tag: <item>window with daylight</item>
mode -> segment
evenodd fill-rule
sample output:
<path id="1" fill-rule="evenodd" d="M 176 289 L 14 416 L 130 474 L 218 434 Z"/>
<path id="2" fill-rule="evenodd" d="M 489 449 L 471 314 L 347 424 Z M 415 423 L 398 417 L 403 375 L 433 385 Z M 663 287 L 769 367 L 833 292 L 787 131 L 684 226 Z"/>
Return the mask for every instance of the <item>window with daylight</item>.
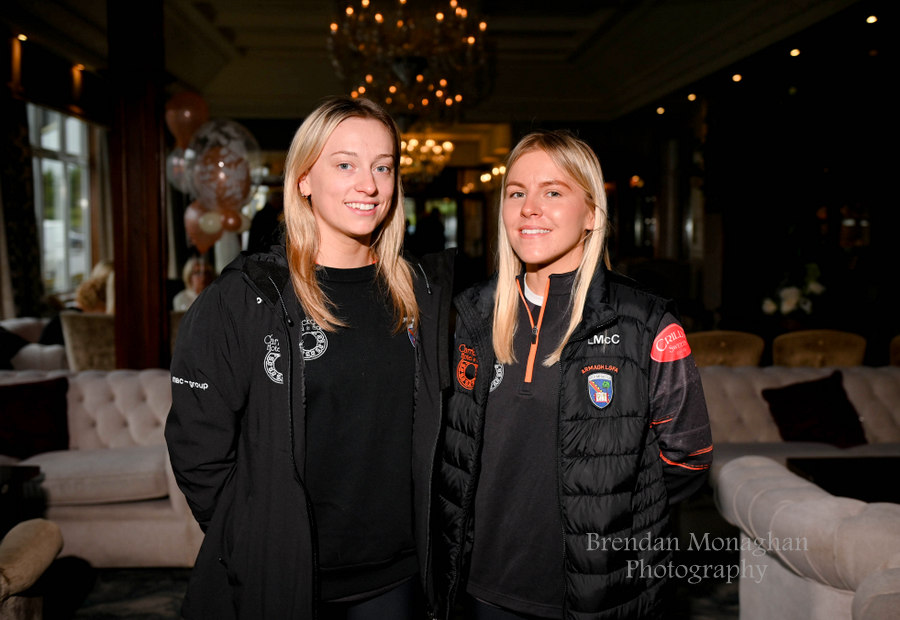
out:
<path id="1" fill-rule="evenodd" d="M 90 126 L 84 121 L 41 106 L 28 104 L 28 122 L 34 172 L 36 218 L 41 248 L 41 270 L 46 292 L 50 294 L 70 292 L 91 272 L 91 211 L 89 150 Z"/>

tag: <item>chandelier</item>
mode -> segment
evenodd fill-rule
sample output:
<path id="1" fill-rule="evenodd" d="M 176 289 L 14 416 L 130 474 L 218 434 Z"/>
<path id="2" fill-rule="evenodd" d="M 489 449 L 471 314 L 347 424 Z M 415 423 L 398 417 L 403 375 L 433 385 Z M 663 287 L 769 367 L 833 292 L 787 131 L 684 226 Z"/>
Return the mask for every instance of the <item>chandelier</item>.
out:
<path id="1" fill-rule="evenodd" d="M 441 142 L 427 136 L 419 137 L 405 134 L 401 142 L 400 165 L 400 172 L 405 182 L 414 185 L 428 183 L 438 175 L 448 163 L 455 146 L 449 139 Z"/>
<path id="2" fill-rule="evenodd" d="M 339 19 L 331 24 L 328 47 L 336 73 L 354 97 L 364 96 L 381 104 L 392 114 L 404 132 L 418 119 L 449 121 L 457 120 L 461 106 L 478 100 L 486 91 L 487 73 L 484 41 L 487 24 L 476 19 L 456 0 L 438 3 L 419 0 L 395 0 L 393 9 L 388 8 L 387 0 L 361 0 L 347 5 Z"/>

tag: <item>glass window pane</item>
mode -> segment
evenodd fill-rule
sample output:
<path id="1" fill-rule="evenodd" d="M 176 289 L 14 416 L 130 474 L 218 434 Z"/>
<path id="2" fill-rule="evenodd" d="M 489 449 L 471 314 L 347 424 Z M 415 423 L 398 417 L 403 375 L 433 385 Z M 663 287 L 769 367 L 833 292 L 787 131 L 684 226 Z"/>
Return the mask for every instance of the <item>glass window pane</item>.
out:
<path id="1" fill-rule="evenodd" d="M 88 191 L 87 167 L 71 165 L 68 169 L 70 202 L 69 207 L 68 262 L 70 282 L 75 285 L 81 282 L 86 276 L 90 269 L 90 225 Z"/>
<path id="2" fill-rule="evenodd" d="M 33 145 L 39 144 L 40 128 L 40 120 L 42 116 L 42 109 L 32 104 L 27 104 L 26 108 L 27 110 L 29 134 L 29 142 Z"/>
<path id="3" fill-rule="evenodd" d="M 40 235 L 43 275 L 46 290 L 50 293 L 69 293 L 90 273 L 91 261 L 90 169 L 88 163 L 89 125 L 81 120 L 28 103 L 27 108 L 30 140 L 35 147 L 33 159 L 35 186 L 35 209 Z"/>
<path id="4" fill-rule="evenodd" d="M 71 117 L 66 117 L 65 122 L 66 137 L 65 144 L 66 152 L 72 155 L 79 156 L 84 156 L 86 153 L 86 125 L 78 119 Z"/>
<path id="5" fill-rule="evenodd" d="M 54 111 L 46 109 L 41 109 L 41 114 L 39 115 L 38 130 L 40 137 L 40 146 L 45 149 L 57 151 L 61 150 L 61 118 L 60 114 Z"/>
<path id="6" fill-rule="evenodd" d="M 42 227 L 43 239 L 44 279 L 47 289 L 52 292 L 64 290 L 67 282 L 66 255 L 67 251 L 65 207 L 67 190 L 62 162 L 43 159 L 42 166 L 43 209 Z"/>

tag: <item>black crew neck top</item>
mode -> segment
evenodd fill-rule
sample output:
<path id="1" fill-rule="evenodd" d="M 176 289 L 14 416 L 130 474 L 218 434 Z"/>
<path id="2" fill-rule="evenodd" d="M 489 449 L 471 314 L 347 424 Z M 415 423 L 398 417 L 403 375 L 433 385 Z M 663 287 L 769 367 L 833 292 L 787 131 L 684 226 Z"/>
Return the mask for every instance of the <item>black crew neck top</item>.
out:
<path id="1" fill-rule="evenodd" d="M 323 601 L 341 600 L 376 591 L 414 575 L 418 570 L 412 527 L 411 456 L 415 346 L 406 328 L 395 334 L 391 302 L 375 280 L 375 264 L 355 269 L 319 268 L 316 275 L 323 290 L 336 308 L 336 314 L 347 326 L 328 333 L 309 320 L 302 321 L 300 347 L 304 362 L 307 439 L 305 476 L 315 513 Z"/>

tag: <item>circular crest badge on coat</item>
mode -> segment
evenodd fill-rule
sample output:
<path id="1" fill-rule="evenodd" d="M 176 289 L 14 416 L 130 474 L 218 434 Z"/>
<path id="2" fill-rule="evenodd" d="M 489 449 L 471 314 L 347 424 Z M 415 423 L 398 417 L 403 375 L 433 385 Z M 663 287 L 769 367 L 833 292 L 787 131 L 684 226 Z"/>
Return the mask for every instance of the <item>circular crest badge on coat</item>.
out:
<path id="1" fill-rule="evenodd" d="M 263 339 L 266 346 L 266 354 L 264 358 L 264 368 L 267 375 L 273 383 L 283 384 L 283 375 L 276 367 L 276 362 L 281 356 L 279 342 L 272 334 L 269 334 Z"/>
<path id="2" fill-rule="evenodd" d="M 501 384 L 504 377 L 504 368 L 502 364 L 498 362 L 495 362 L 494 367 L 494 372 L 491 383 L 490 388 L 490 392 L 493 392 Z"/>
<path id="3" fill-rule="evenodd" d="M 316 359 L 322 356 L 328 348 L 328 340 L 324 331 L 313 321 L 309 319 L 303 319 L 301 323 L 301 334 L 299 344 L 304 360 L 307 361 Z"/>
<path id="4" fill-rule="evenodd" d="M 613 378 L 611 374 L 603 373 L 591 373 L 587 379 L 589 396 L 593 405 L 602 410 L 611 403 L 613 398 Z"/>
<path id="5" fill-rule="evenodd" d="M 461 387 L 467 390 L 471 390 L 474 388 L 478 366 L 476 354 L 474 348 L 467 347 L 464 343 L 459 345 L 460 357 L 456 370 L 456 374 L 457 380 Z"/>

